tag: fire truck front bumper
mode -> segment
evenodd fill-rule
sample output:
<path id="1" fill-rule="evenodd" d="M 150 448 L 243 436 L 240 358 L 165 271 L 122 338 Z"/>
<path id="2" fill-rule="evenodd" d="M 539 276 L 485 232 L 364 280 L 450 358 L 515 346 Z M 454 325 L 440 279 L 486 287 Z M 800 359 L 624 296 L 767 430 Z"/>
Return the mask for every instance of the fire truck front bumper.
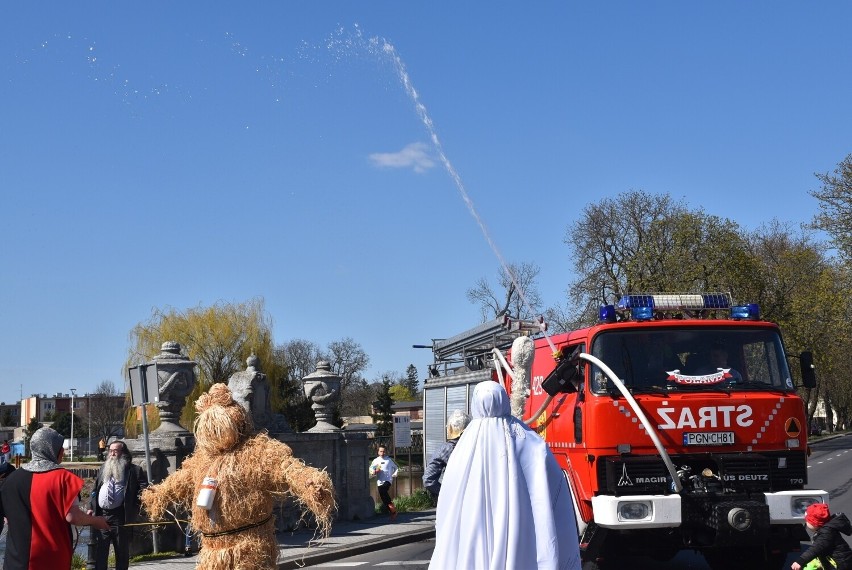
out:
<path id="1" fill-rule="evenodd" d="M 682 501 L 680 495 L 647 495 L 617 496 L 601 495 L 591 498 L 595 523 L 602 528 L 635 529 L 646 529 L 680 527 L 683 522 Z M 820 490 L 792 490 L 764 494 L 765 504 L 762 508 L 770 525 L 802 524 L 805 510 L 811 503 L 822 502 L 828 503 L 828 492 Z M 736 520 L 736 512 L 732 515 Z"/>
<path id="2" fill-rule="evenodd" d="M 599 526 L 606 528 L 616 528 L 623 529 L 630 528 L 643 529 L 673 527 L 680 527 L 682 521 L 681 510 L 681 497 L 677 495 L 649 495 L 617 496 L 600 495 L 592 498 L 592 505 L 595 523 Z"/>

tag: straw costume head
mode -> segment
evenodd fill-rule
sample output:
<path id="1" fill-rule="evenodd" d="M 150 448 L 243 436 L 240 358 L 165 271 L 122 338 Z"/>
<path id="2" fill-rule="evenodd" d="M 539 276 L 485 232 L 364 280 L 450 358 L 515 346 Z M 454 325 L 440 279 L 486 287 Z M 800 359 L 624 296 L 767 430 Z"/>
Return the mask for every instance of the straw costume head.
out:
<path id="1" fill-rule="evenodd" d="M 255 434 L 250 414 L 234 400 L 226 384 L 215 384 L 196 401 L 196 410 L 200 413 L 195 423 L 196 450 L 177 471 L 160 483 L 145 490 L 142 496 L 143 505 L 153 520 L 161 520 L 168 508 L 174 505 L 190 511 L 190 523 L 202 536 L 202 548 L 198 557 L 197 568 L 208 570 L 276 568 L 278 548 L 274 533 L 273 508 L 276 502 L 291 496 L 316 518 L 319 535 L 327 536 L 335 510 L 334 493 L 331 480 L 327 473 L 308 466 L 293 456 L 289 447 L 263 433 Z M 216 480 L 217 488 L 212 507 L 209 511 L 195 504 L 204 480 L 209 477 Z"/>

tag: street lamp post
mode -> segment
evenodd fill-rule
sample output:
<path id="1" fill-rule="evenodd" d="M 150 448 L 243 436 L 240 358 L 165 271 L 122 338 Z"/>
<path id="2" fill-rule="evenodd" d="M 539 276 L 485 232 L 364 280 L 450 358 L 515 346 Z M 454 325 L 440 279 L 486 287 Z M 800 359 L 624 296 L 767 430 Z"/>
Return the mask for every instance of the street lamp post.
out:
<path id="1" fill-rule="evenodd" d="M 87 392 L 87 408 L 86 412 L 87 412 L 88 424 L 87 437 L 88 435 L 87 455 L 91 457 L 91 438 L 92 440 L 91 431 L 91 395 Z"/>
<path id="2" fill-rule="evenodd" d="M 74 400 L 76 392 L 76 388 L 71 388 L 72 397 L 71 398 L 71 427 L 70 450 L 70 461 L 73 462 L 74 440 Z"/>

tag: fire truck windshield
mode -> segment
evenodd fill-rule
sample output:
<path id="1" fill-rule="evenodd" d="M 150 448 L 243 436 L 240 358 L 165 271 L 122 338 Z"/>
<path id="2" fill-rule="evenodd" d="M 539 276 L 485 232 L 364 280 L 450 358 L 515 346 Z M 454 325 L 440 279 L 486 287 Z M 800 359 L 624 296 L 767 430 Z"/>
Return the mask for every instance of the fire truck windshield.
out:
<path id="1" fill-rule="evenodd" d="M 790 391 L 794 390 L 779 334 L 773 329 L 758 327 L 714 327 L 653 328 L 610 330 L 601 332 L 593 340 L 591 353 L 605 363 L 635 393 L 665 392 L 669 390 L 777 390 Z M 592 366 L 592 390 L 599 393 L 613 392 L 614 387 L 599 368 Z"/>

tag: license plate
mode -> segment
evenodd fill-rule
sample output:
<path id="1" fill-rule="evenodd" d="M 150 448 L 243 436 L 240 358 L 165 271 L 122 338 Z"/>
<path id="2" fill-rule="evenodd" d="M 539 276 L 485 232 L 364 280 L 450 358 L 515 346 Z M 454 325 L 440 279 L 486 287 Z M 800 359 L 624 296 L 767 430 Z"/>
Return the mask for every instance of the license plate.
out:
<path id="1" fill-rule="evenodd" d="M 735 443 L 734 432 L 688 432 L 683 434 L 683 445 L 731 445 Z"/>

